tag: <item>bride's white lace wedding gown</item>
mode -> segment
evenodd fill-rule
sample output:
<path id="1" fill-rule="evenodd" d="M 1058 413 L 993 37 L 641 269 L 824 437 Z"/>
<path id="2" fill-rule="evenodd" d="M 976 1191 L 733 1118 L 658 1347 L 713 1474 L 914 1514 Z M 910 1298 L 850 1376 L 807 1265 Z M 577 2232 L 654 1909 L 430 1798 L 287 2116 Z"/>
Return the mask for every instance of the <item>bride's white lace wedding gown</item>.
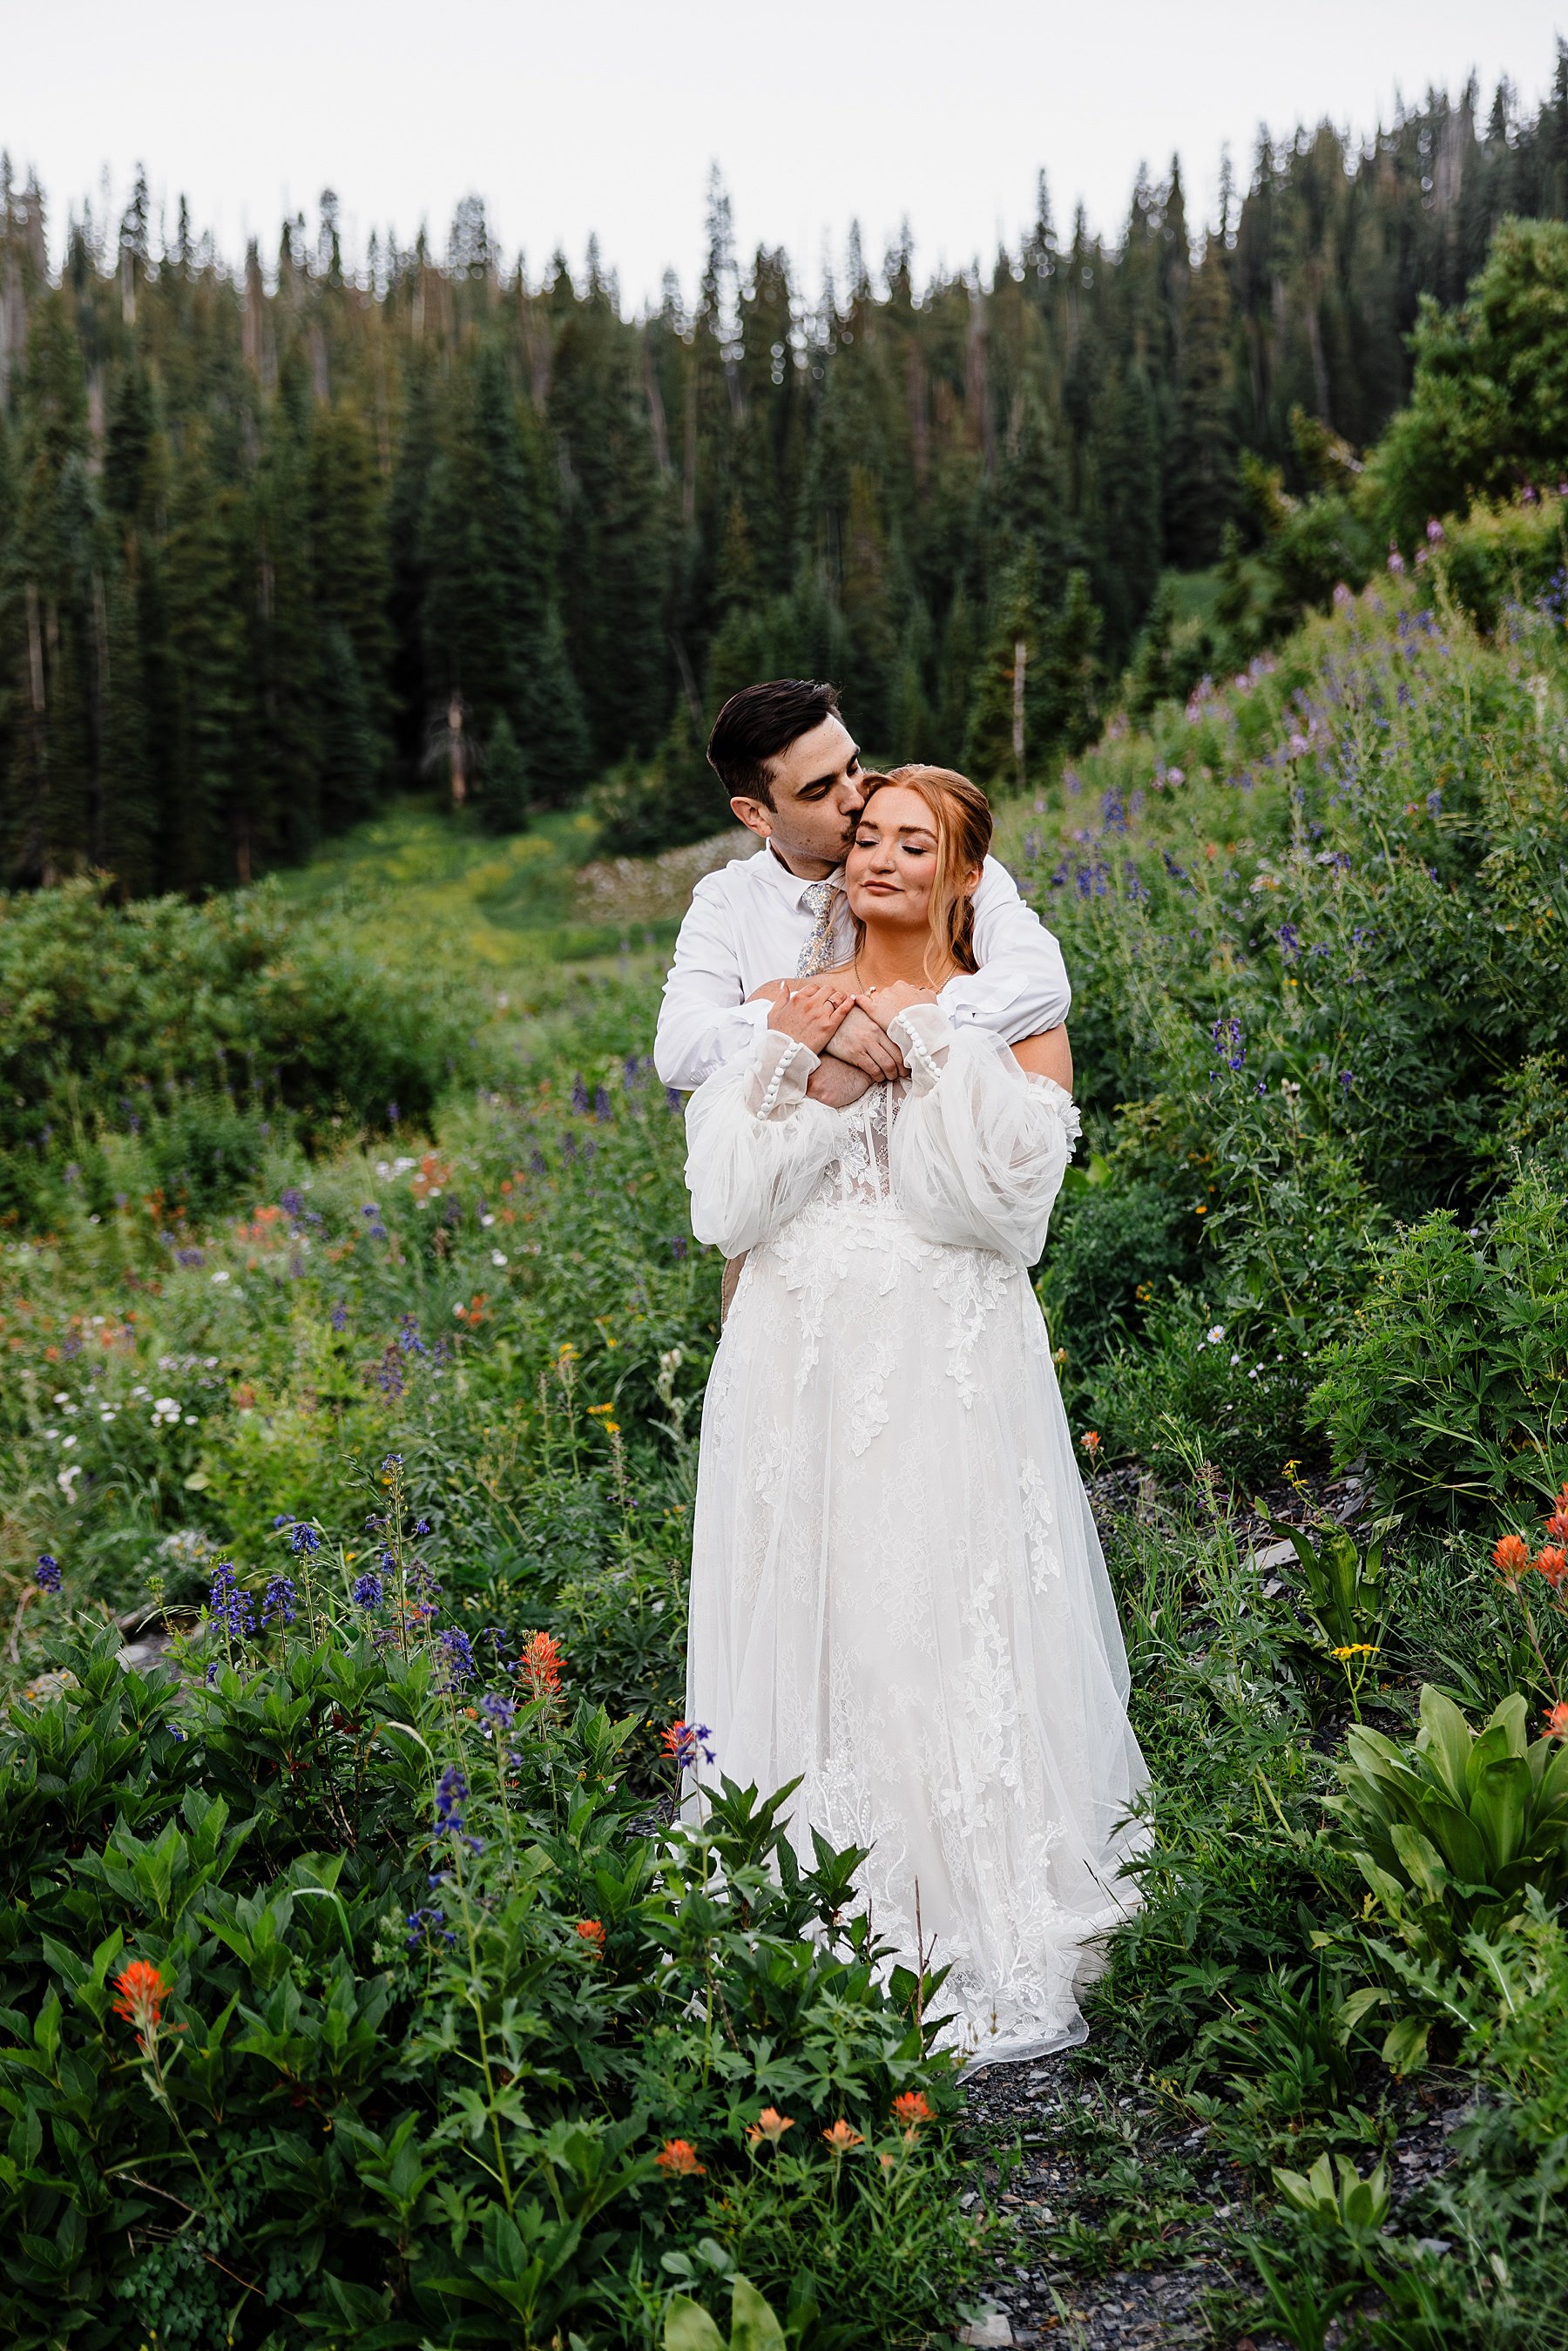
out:
<path id="1" fill-rule="evenodd" d="M 1073 1986 L 1083 1944 L 1125 1916 L 1135 1896 L 1117 1871 L 1141 1834 L 1125 1821 L 1146 1775 L 1126 1714 L 1126 1659 L 1103 1557 L 1076 1466 L 1043 1320 L 1029 1280 L 1079 1126 L 1071 1098 L 978 1028 L 951 1029 L 936 1006 L 914 1006 L 893 1025 L 913 1075 L 840 1113 L 804 1098 L 814 1055 L 767 1029 L 749 1065 L 723 1069 L 691 1098 L 687 1176 L 696 1237 L 747 1259 L 706 1391 L 695 1522 L 686 1711 L 708 1729 L 718 1772 L 768 1791 L 800 1774 L 791 1833 L 808 1859 L 810 1830 L 872 1848 L 860 1879 L 877 1931 L 913 1966 L 918 1918 L 930 1962 L 952 1966 L 939 2005 L 956 2018 L 946 2038 L 974 2063 L 1035 2056 L 1084 2037 Z"/>

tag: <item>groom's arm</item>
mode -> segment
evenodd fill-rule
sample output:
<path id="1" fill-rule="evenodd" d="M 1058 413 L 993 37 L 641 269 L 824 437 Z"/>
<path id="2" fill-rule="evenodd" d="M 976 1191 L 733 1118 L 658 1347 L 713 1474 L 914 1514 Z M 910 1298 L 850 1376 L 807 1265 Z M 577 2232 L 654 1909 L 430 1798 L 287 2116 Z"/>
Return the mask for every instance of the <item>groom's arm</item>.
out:
<path id="1" fill-rule="evenodd" d="M 660 1008 L 653 1056 L 659 1077 L 666 1086 L 692 1092 L 725 1063 L 750 1053 L 767 1023 L 769 1007 L 766 998 L 745 1001 L 734 910 L 711 885 L 715 876 L 699 880 L 679 933 Z"/>
<path id="2" fill-rule="evenodd" d="M 974 946 L 979 970 L 955 977 L 940 991 L 939 1001 L 955 1025 L 972 1023 L 990 1030 L 1009 1044 L 1062 1025 L 1068 1016 L 1071 992 L 1059 942 L 1021 899 L 1012 877 L 996 859 L 988 856 L 974 902 Z"/>

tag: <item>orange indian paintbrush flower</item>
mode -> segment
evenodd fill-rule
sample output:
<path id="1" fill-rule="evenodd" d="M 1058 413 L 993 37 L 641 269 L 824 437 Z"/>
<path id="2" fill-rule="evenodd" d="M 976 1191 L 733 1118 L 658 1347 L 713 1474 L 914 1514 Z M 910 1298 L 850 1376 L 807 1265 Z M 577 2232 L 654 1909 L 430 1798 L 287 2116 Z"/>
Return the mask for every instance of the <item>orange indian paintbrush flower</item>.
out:
<path id="1" fill-rule="evenodd" d="M 706 2168 L 697 2158 L 695 2150 L 691 2143 L 682 2138 L 667 2139 L 654 2159 L 657 2168 L 668 2177 L 691 2177 L 703 2175 Z"/>
<path id="2" fill-rule="evenodd" d="M 519 1661 L 520 1674 L 531 1698 L 556 1697 L 560 1691 L 562 1654 L 558 1644 L 548 1632 L 538 1631 L 530 1635 L 524 1646 Z"/>
<path id="3" fill-rule="evenodd" d="M 786 2131 L 795 2126 L 793 2118 L 782 2116 L 776 2107 L 769 2105 L 761 2111 L 757 2123 L 747 2126 L 747 2137 L 754 2146 L 764 2139 L 777 2147 Z"/>
<path id="4" fill-rule="evenodd" d="M 1505 1578 L 1514 1582 L 1528 1570 L 1531 1562 L 1529 1546 L 1518 1533 L 1511 1533 L 1502 1537 L 1495 1546 L 1492 1556 L 1494 1564 Z"/>
<path id="5" fill-rule="evenodd" d="M 115 1979 L 116 1999 L 113 2004 L 113 2013 L 134 2025 L 144 2052 L 155 2042 L 163 2002 L 172 1988 L 166 1985 L 156 1964 L 138 1959 L 130 1962 Z"/>

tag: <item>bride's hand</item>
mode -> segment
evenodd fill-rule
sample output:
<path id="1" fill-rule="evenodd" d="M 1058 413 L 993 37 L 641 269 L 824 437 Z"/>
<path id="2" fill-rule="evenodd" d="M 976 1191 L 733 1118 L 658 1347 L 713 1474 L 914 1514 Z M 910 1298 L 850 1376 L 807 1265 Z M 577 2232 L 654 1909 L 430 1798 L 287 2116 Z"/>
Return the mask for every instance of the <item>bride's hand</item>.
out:
<path id="1" fill-rule="evenodd" d="M 892 1020 L 911 1004 L 936 1002 L 936 990 L 900 981 L 853 997 L 850 1001 L 863 1010 L 885 1030 Z"/>
<path id="2" fill-rule="evenodd" d="M 805 1044 L 812 1052 L 819 1053 L 835 1032 L 855 999 L 845 986 L 824 976 L 808 979 L 770 983 L 756 994 L 772 998 L 767 1026 Z"/>

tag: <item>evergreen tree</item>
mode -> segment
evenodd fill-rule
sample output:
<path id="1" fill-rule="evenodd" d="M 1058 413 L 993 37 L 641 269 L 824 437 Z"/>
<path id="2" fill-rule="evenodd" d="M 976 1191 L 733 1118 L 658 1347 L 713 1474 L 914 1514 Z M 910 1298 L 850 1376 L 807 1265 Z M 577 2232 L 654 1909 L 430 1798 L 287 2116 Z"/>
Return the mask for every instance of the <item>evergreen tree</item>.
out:
<path id="1" fill-rule="evenodd" d="M 486 830 L 494 834 L 514 834 L 526 829 L 528 818 L 529 789 L 527 766 L 508 720 L 503 713 L 497 720 L 486 748 L 479 810 Z"/>
<path id="2" fill-rule="evenodd" d="M 964 770 L 983 785 L 1001 784 L 1021 791 L 1028 778 L 1030 758 L 1045 747 L 1031 740 L 1030 720 L 1040 705 L 1033 674 L 1038 670 L 1045 636 L 1033 558 L 1025 556 L 1014 563 L 1004 585 L 984 656 L 977 673 L 964 750 Z"/>
<path id="3" fill-rule="evenodd" d="M 1064 597 L 1046 629 L 1033 705 L 1035 721 L 1043 742 L 1072 753 L 1085 747 L 1098 731 L 1101 672 L 1100 646 L 1104 628 L 1103 617 L 1093 601 L 1087 572 L 1078 569 L 1070 575 Z"/>

